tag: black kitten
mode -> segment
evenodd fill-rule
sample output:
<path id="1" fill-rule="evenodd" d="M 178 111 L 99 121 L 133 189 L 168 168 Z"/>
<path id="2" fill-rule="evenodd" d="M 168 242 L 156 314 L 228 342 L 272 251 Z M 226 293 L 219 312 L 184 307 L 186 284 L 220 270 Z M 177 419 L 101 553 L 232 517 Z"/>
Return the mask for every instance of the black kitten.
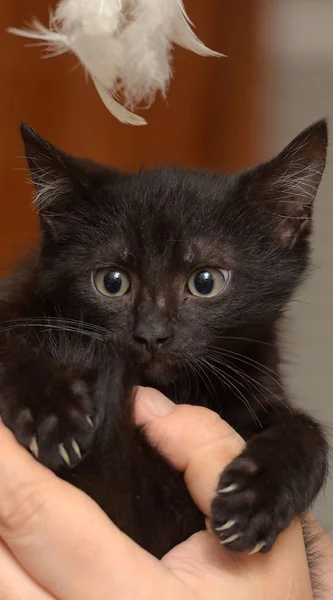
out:
<path id="1" fill-rule="evenodd" d="M 0 290 L 0 413 L 18 438 L 39 460 L 92 496 L 121 529 L 158 557 L 205 525 L 204 520 L 187 493 L 181 477 L 146 443 L 142 433 L 134 428 L 131 415 L 132 391 L 134 384 L 152 385 L 177 402 L 205 405 L 221 414 L 248 442 L 245 451 L 222 472 L 212 504 L 213 529 L 230 550 L 268 551 L 291 519 L 307 510 L 324 482 L 327 466 L 327 445 L 320 426 L 309 416 L 290 406 L 280 379 L 277 326 L 285 307 L 305 275 L 308 264 L 312 206 L 325 165 L 327 138 L 326 122 L 320 121 L 299 135 L 276 159 L 230 177 L 167 167 L 130 175 L 65 155 L 23 124 L 22 133 L 36 195 L 42 233 L 40 248 L 12 275 L 2 280 Z"/>

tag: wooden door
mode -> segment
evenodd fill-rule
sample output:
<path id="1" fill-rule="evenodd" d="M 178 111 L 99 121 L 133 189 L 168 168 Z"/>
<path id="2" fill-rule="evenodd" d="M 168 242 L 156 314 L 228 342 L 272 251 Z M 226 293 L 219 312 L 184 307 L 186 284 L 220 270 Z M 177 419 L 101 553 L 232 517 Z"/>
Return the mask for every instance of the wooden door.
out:
<path id="1" fill-rule="evenodd" d="M 193 0 L 185 2 L 199 36 L 208 46 L 226 54 L 228 58 L 203 58 L 177 48 L 174 61 L 175 73 L 166 102 L 159 98 L 147 114 L 148 126 L 137 128 L 121 125 L 104 108 L 91 84 L 87 85 L 82 71 L 70 55 L 41 61 L 41 48 L 26 47 L 27 41 L 7 34 L 5 30 L 8 26 L 19 26 L 36 16 L 46 24 L 49 4 L 43 0 L 1 0 L 0 15 L 0 75 L 1 79 L 0 112 L 1 118 L 0 163 L 0 266 L 2 270 L 38 237 L 37 216 L 30 211 L 31 185 L 27 183 L 28 177 L 18 130 L 20 119 L 26 121 L 52 142 L 69 152 L 81 155 L 128 170 L 164 163 L 173 163 L 187 166 L 228 170 L 253 163 L 257 156 L 257 141 L 260 136 L 257 93 L 261 83 L 259 29 L 261 0 Z"/>

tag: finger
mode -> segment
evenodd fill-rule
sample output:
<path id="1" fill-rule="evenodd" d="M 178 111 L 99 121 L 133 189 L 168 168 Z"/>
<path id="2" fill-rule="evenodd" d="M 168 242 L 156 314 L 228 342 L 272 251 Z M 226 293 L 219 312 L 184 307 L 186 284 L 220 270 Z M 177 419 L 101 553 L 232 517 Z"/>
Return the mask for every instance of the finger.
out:
<path id="1" fill-rule="evenodd" d="M 279 600 L 283 597 L 299 600 L 310 600 L 312 594 L 302 533 L 300 524 L 296 521 L 280 536 L 271 552 L 264 555 L 249 556 L 232 553 L 221 547 L 207 531 L 198 533 L 169 552 L 163 559 L 163 563 L 176 572 L 187 588 L 194 590 L 197 597 L 225 598 L 234 597 L 240 600 L 263 599 Z M 155 390 L 140 387 L 137 392 L 134 408 L 135 423 L 144 427 L 149 440 L 161 451 L 176 468 L 183 471 L 190 492 L 194 500 L 204 513 L 209 516 L 211 499 L 214 494 L 219 475 L 226 465 L 242 451 L 244 444 L 242 438 L 214 413 L 205 408 L 189 406 L 177 406 Z"/>
<path id="2" fill-rule="evenodd" d="M 194 535 L 190 539 L 173 549 L 163 558 L 163 562 L 171 569 L 175 569 L 180 579 L 191 589 L 196 592 L 196 597 L 203 598 L 235 598 L 239 600 L 279 600 L 283 599 L 304 600 L 313 600 L 313 595 L 301 526 L 299 521 L 295 519 L 287 529 L 280 534 L 273 548 L 269 553 L 252 556 L 233 553 L 220 546 L 208 532 L 200 532 Z"/>
<path id="3" fill-rule="evenodd" d="M 161 563 L 144 551 L 118 529 L 89 497 L 60 479 L 32 458 L 15 440 L 10 431 L 1 423 L 0 428 L 0 535 L 17 560 L 31 577 L 59 600 L 90 600 L 94 598 L 114 598 L 146 600 L 157 597 L 161 586 L 166 593 L 165 598 L 172 597 L 175 580 Z M 147 590 L 147 578 L 149 582 L 150 595 Z"/>
<path id="4" fill-rule="evenodd" d="M 28 575 L 21 567 L 5 545 L 0 540 L 0 596 L 1 600 L 55 600 L 54 596 L 52 596 L 44 590 L 34 581 Z"/>
<path id="5" fill-rule="evenodd" d="M 155 445 L 176 469 L 183 471 L 186 484 L 194 501 L 203 513 L 210 517 L 210 504 L 216 490 L 219 476 L 223 470 L 244 448 L 245 443 L 239 435 L 224 421 L 214 412 L 202 407 L 198 407 L 187 405 L 176 405 L 166 398 L 159 392 L 150 388 L 138 388 L 135 399 L 134 410 L 134 416 L 136 424 L 143 427 L 150 442 Z"/>

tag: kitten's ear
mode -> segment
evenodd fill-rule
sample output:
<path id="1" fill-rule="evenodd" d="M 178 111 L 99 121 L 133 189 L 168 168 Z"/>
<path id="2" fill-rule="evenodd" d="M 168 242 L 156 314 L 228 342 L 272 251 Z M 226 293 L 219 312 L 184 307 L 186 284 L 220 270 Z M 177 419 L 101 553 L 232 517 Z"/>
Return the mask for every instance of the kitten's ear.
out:
<path id="1" fill-rule="evenodd" d="M 41 217 L 50 214 L 54 214 L 63 210 L 63 203 L 69 200 L 77 190 L 79 185 L 78 168 L 75 159 L 58 149 L 43 138 L 33 129 L 24 123 L 21 123 L 21 134 L 25 147 L 26 159 L 28 163 L 32 181 L 35 187 L 35 196 L 34 205 Z"/>
<path id="2" fill-rule="evenodd" d="M 310 231 L 313 205 L 326 163 L 328 136 L 326 120 L 320 120 L 302 132 L 275 158 L 258 168 L 258 181 L 260 185 L 260 201 L 265 201 L 265 206 L 271 214 L 275 217 L 276 231 L 281 243 L 287 246 L 293 245 L 301 233 L 306 233 Z"/>

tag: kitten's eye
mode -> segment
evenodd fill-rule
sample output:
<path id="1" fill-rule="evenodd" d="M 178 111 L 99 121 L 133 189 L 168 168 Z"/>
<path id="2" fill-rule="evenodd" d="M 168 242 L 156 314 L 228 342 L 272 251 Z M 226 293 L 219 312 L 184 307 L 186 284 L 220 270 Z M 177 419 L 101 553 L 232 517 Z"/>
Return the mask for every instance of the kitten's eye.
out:
<path id="1" fill-rule="evenodd" d="M 212 297 L 218 295 L 227 285 L 229 278 L 229 271 L 209 268 L 196 271 L 189 276 L 188 283 L 188 288 L 192 295 L 199 297 Z"/>
<path id="2" fill-rule="evenodd" d="M 94 282 L 97 289 L 101 294 L 112 297 L 117 297 L 125 295 L 130 289 L 130 281 L 127 275 L 122 271 L 116 268 L 112 269 L 108 268 L 106 270 L 105 268 L 97 271 L 94 277 Z"/>

